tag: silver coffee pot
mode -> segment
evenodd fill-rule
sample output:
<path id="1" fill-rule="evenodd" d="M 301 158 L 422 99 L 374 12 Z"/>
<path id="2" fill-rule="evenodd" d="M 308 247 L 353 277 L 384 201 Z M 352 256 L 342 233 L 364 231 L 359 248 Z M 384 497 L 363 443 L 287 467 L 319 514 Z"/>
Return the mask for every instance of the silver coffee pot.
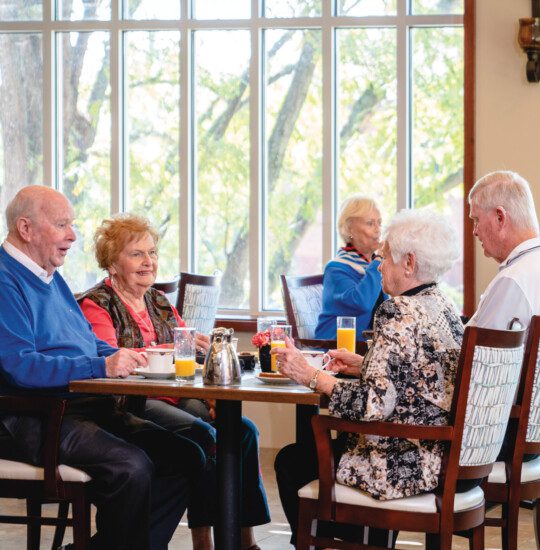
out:
<path id="1" fill-rule="evenodd" d="M 239 385 L 241 382 L 241 370 L 238 356 L 231 342 L 231 338 L 234 333 L 234 329 L 230 329 L 219 327 L 212 330 L 211 335 L 211 344 L 206 356 L 203 371 L 203 380 L 204 384 L 215 385 Z"/>

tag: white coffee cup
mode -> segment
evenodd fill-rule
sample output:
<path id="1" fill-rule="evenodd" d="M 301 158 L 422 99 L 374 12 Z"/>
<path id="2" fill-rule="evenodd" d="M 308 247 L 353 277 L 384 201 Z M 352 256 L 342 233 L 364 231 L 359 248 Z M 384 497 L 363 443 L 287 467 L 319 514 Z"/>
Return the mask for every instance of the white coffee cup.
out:
<path id="1" fill-rule="evenodd" d="M 310 365 L 320 370 L 323 368 L 323 363 L 325 352 L 316 350 L 301 350 L 301 352 L 304 357 Z"/>
<path id="2" fill-rule="evenodd" d="M 173 360 L 174 350 L 165 348 L 146 348 L 146 353 L 148 361 L 148 368 L 150 372 L 158 372 L 165 373 L 174 370 Z"/>

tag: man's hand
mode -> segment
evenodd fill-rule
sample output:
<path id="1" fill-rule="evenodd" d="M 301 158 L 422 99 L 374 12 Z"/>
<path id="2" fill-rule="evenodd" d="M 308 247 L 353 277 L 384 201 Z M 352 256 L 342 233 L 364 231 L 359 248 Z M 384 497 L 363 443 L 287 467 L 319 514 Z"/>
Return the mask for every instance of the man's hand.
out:
<path id="1" fill-rule="evenodd" d="M 135 368 L 147 366 L 146 357 L 139 353 L 125 348 L 121 348 L 115 353 L 105 358 L 106 377 L 111 378 L 122 378 L 126 377 L 133 372 Z"/>

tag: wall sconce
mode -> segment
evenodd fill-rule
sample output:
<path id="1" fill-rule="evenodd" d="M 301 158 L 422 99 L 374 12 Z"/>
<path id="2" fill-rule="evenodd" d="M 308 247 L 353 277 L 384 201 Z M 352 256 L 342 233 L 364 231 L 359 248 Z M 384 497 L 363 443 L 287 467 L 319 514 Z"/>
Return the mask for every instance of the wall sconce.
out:
<path id="1" fill-rule="evenodd" d="M 519 44 L 526 54 L 528 59 L 526 69 L 527 81 L 536 83 L 540 82 L 540 0 L 532 0 L 532 18 L 521 18 L 519 21 L 520 25 L 518 39 Z"/>

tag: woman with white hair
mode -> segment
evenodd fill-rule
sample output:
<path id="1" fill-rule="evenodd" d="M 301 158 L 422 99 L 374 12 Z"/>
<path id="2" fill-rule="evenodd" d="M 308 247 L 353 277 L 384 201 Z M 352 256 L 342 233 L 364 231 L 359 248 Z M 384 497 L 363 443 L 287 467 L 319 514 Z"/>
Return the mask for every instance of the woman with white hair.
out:
<path id="1" fill-rule="evenodd" d="M 377 253 L 380 243 L 382 221 L 379 209 L 373 199 L 356 194 L 345 200 L 341 207 L 337 227 L 344 244 L 334 259 L 327 264 L 324 271 L 322 309 L 315 332 L 315 339 L 336 339 L 336 319 L 339 315 L 356 317 L 356 331 L 358 340 L 363 339 L 361 335 L 363 330 L 371 328 L 374 310 L 384 298 L 381 289 L 381 276 L 378 270 L 381 258 Z"/>
<path id="2" fill-rule="evenodd" d="M 382 251 L 382 287 L 391 297 L 380 305 L 375 315 L 373 343 L 364 357 L 341 350 L 328 352 L 332 358 L 329 370 L 357 375 L 357 380 L 343 380 L 310 366 L 289 340 L 285 348 L 271 352 L 277 355 L 280 371 L 296 381 L 330 397 L 329 414 L 351 420 L 384 421 L 408 424 L 443 425 L 447 423 L 454 387 L 454 381 L 463 333 L 463 325 L 455 308 L 438 287 L 437 282 L 458 257 L 457 238 L 446 219 L 427 212 L 410 210 L 401 212 L 395 216 L 388 227 Z M 379 501 L 415 495 L 433 490 L 437 487 L 443 449 L 439 442 L 415 441 L 381 437 L 366 439 L 352 433 L 348 438 L 338 438 L 336 445 L 337 482 L 364 490 Z M 297 490 L 317 477 L 316 455 L 314 448 L 291 445 L 281 450 L 276 459 L 275 468 L 282 504 L 295 536 L 298 512 Z M 370 542 L 376 544 L 389 535 L 371 531 Z"/>

